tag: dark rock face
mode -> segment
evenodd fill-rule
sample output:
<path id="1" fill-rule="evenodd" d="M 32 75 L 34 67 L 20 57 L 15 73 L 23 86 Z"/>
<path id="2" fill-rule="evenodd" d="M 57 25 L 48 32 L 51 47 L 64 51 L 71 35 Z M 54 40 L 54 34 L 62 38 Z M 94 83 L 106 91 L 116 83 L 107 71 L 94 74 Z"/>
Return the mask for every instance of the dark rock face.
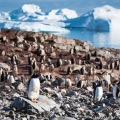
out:
<path id="1" fill-rule="evenodd" d="M 11 104 L 11 109 L 14 108 L 19 111 L 25 109 L 26 109 L 26 102 L 22 99 L 18 97 L 19 98 L 14 99 L 16 100 L 12 102 L 14 103 Z"/>

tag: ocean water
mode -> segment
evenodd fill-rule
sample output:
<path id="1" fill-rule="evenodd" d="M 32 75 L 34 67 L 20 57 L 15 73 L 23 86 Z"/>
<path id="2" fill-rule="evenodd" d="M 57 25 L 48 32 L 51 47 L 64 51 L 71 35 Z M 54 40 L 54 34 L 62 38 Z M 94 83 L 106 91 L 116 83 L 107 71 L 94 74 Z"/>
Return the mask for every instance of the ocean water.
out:
<path id="1" fill-rule="evenodd" d="M 116 30 L 108 31 L 103 31 L 105 32 L 101 31 L 89 30 L 85 28 L 71 28 L 67 29 L 70 30 L 70 33 L 66 34 L 62 34 L 54 33 L 60 36 L 63 36 L 68 38 L 72 38 L 85 41 L 89 41 L 96 47 L 102 47 L 113 48 L 120 49 L 120 31 Z"/>

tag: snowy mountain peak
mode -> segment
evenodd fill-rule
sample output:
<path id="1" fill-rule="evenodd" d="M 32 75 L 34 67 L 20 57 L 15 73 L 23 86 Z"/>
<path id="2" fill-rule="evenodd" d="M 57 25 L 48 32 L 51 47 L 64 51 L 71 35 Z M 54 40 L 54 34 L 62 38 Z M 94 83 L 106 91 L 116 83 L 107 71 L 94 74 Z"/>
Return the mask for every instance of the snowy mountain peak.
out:
<path id="1" fill-rule="evenodd" d="M 39 6 L 32 4 L 24 4 L 21 8 L 22 11 L 26 13 L 37 13 L 35 12 L 40 13 L 41 11 L 41 10 Z"/>

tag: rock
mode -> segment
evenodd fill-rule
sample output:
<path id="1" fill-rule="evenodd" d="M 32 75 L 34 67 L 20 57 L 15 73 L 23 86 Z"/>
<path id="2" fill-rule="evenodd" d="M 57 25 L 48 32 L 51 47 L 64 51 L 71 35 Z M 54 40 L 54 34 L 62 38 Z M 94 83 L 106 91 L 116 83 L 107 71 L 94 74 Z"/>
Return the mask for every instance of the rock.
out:
<path id="1" fill-rule="evenodd" d="M 70 91 L 65 95 L 70 96 L 77 95 L 77 92 L 73 91 Z"/>
<path id="2" fill-rule="evenodd" d="M 115 113 L 117 117 L 120 117 L 120 110 L 116 110 Z"/>
<path id="3" fill-rule="evenodd" d="M 30 105 L 28 105 L 26 110 L 27 114 L 32 115 L 34 115 L 38 113 L 36 110 L 37 109 L 35 109 Z"/>
<path id="4" fill-rule="evenodd" d="M 60 91 L 61 93 L 62 94 L 66 94 L 66 89 L 60 89 L 59 93 Z"/>
<path id="5" fill-rule="evenodd" d="M 62 98 L 62 97 L 61 93 L 55 93 L 51 95 L 53 97 Z"/>
<path id="6" fill-rule="evenodd" d="M 52 100 L 45 96 L 41 95 L 40 95 L 38 99 L 38 102 L 37 103 L 33 103 L 31 100 L 21 97 L 16 98 L 15 101 L 13 101 L 12 105 L 11 103 L 11 108 L 16 108 L 16 110 L 20 110 L 24 109 L 25 110 L 26 109 L 28 105 L 30 105 L 38 111 L 40 112 L 49 111 L 51 110 L 49 109 L 53 109 L 52 108 L 60 105 L 57 104 Z"/>
<path id="7" fill-rule="evenodd" d="M 10 70 L 10 66 L 9 66 L 5 63 L 1 63 L 0 61 L 0 67 L 7 69 L 9 71 Z"/>
<path id="8" fill-rule="evenodd" d="M 17 36 L 17 41 L 18 43 L 22 43 L 24 40 L 24 36 Z"/>
<path id="9" fill-rule="evenodd" d="M 22 91 L 26 91 L 26 88 L 22 82 L 17 86 L 18 91 L 19 90 Z"/>
<path id="10" fill-rule="evenodd" d="M 6 53 L 4 49 L 2 49 L 1 51 L 0 49 L 0 54 L 1 56 L 5 56 Z"/>
<path id="11" fill-rule="evenodd" d="M 120 105 L 120 98 L 118 98 L 114 101 L 119 105 Z"/>
<path id="12" fill-rule="evenodd" d="M 19 111 L 20 110 L 27 108 L 26 107 L 26 101 L 24 101 L 21 97 L 17 97 L 11 104 L 10 108 L 13 109 L 14 108 Z"/>
<path id="13" fill-rule="evenodd" d="M 28 118 L 25 117 L 21 118 L 21 120 L 28 120 L 26 119 Z"/>
<path id="14" fill-rule="evenodd" d="M 50 120 L 77 120 L 74 118 L 62 116 L 58 117 L 56 117 Z"/>
<path id="15" fill-rule="evenodd" d="M 56 53 L 57 52 L 52 52 L 50 56 L 54 58 L 57 56 Z"/>
<path id="16" fill-rule="evenodd" d="M 45 88 L 47 87 L 43 88 L 43 91 L 51 94 L 56 92 L 50 88 Z"/>
<path id="17" fill-rule="evenodd" d="M 5 84 L 5 89 L 9 91 L 11 90 L 10 86 L 6 85 Z"/>
<path id="18" fill-rule="evenodd" d="M 42 36 L 41 35 L 40 40 L 41 43 L 45 41 L 44 37 Z"/>

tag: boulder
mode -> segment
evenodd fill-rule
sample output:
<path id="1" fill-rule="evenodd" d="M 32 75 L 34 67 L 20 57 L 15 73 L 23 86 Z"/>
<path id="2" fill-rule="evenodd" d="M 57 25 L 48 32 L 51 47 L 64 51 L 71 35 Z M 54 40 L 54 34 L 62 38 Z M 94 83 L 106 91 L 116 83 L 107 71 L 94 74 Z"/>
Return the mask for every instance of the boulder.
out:
<path id="1" fill-rule="evenodd" d="M 7 69 L 9 71 L 10 70 L 10 66 L 9 66 L 5 63 L 1 63 L 0 61 L 0 67 Z"/>
<path id="2" fill-rule="evenodd" d="M 52 118 L 51 120 L 77 120 L 74 118 L 62 116 L 59 116 L 59 117 Z"/>
<path id="3" fill-rule="evenodd" d="M 17 97 L 11 104 L 11 108 L 15 108 L 17 110 L 24 110 L 22 109 L 27 110 L 27 106 L 29 105 L 35 109 L 40 112 L 50 111 L 51 109 L 55 107 L 59 107 L 59 105 L 53 101 L 53 100 L 43 95 L 40 95 L 38 99 L 38 101 L 39 102 L 35 103 L 28 99 L 23 97 Z"/>
<path id="4" fill-rule="evenodd" d="M 17 41 L 18 43 L 22 43 L 24 40 L 24 36 L 17 36 Z"/>
<path id="5" fill-rule="evenodd" d="M 19 90 L 22 91 L 26 91 L 26 88 L 22 82 L 17 86 L 18 91 Z"/>

